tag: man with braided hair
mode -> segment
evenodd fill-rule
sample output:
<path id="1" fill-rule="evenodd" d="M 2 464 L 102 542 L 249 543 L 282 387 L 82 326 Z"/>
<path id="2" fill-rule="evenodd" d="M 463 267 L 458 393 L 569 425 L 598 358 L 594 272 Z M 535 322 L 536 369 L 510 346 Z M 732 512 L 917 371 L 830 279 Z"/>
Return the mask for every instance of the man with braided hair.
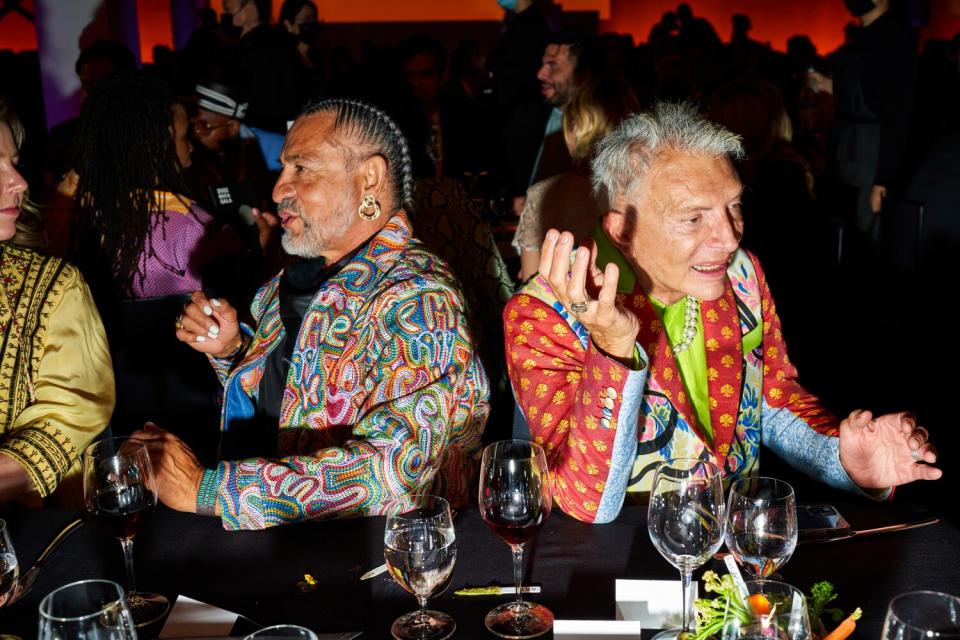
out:
<path id="1" fill-rule="evenodd" d="M 361 102 L 334 98 L 309 106 L 288 131 L 283 151 L 281 176 L 272 191 L 283 230 L 282 245 L 296 260 L 260 290 L 250 308 L 257 327 L 240 326 L 234 307 L 196 291 L 177 323 L 177 337 L 208 356 L 224 385 L 220 462 L 205 470 L 182 441 L 151 423 L 133 436 L 148 445 L 157 473 L 159 499 L 174 509 L 220 516 L 226 529 L 254 529 L 304 520 L 377 515 L 421 492 L 444 493 L 453 504 L 463 504 L 473 490 L 483 428 L 488 412 L 488 383 L 469 336 L 463 297 L 449 268 L 414 238 L 405 208 L 411 201 L 413 184 L 408 147 L 397 125 L 380 110 Z"/>

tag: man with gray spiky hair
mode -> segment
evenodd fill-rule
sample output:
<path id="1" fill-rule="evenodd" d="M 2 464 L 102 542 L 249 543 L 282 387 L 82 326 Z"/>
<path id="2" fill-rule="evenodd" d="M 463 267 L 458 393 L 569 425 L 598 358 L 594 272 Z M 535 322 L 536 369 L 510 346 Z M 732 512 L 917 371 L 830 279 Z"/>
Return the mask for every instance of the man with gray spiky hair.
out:
<path id="1" fill-rule="evenodd" d="M 601 141 L 593 165 L 595 193 L 604 213 L 590 243 L 576 251 L 572 234 L 550 229 L 543 245 L 538 274 L 526 283 L 505 307 L 506 345 L 511 383 L 534 440 L 546 448 L 557 504 L 569 515 L 595 523 L 615 519 L 627 491 L 650 491 L 654 469 L 665 459 L 687 457 L 716 463 L 726 480 L 757 472 L 761 442 L 807 474 L 833 486 L 882 498 L 894 486 L 919 479 L 939 479 L 935 449 L 927 442 L 928 432 L 905 413 L 873 417 L 869 411 L 855 411 L 841 423 L 797 382 L 797 371 L 788 358 L 774 303 L 757 258 L 739 248 L 743 225 L 740 209 L 742 186 L 731 161 L 744 154 L 738 136 L 703 118 L 690 105 L 658 104 L 651 112 L 632 115 Z"/>

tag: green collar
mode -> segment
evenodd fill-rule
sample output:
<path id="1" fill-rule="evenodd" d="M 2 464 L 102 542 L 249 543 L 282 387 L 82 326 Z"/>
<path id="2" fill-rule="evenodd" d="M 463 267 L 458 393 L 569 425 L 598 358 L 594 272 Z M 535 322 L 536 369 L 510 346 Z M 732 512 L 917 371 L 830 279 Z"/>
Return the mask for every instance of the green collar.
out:
<path id="1" fill-rule="evenodd" d="M 592 236 L 597 246 L 597 266 L 602 272 L 608 263 L 614 262 L 619 268 L 619 277 L 617 289 L 617 293 L 632 293 L 636 284 L 636 277 L 629 264 L 621 253 L 606 235 L 599 223 L 594 229 Z"/>

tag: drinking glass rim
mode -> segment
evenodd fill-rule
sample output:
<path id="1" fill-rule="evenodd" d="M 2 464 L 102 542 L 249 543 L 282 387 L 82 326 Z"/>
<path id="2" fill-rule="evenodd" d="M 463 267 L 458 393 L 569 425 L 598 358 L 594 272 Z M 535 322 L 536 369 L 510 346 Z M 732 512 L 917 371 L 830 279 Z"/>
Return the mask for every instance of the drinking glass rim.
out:
<path id="1" fill-rule="evenodd" d="M 101 606 L 100 610 L 80 616 L 70 617 L 61 617 L 52 615 L 45 610 L 48 606 L 51 599 L 54 595 L 63 590 L 80 585 L 96 583 L 112 585 L 117 588 L 119 597 L 115 602 L 107 603 L 111 605 L 116 604 L 123 605 L 126 597 L 125 591 L 117 582 L 106 579 L 85 579 L 66 584 L 61 586 L 47 594 L 42 600 L 39 607 L 39 612 L 42 617 L 53 622 L 75 622 L 87 620 L 101 615 L 105 605 Z"/>
<path id="2" fill-rule="evenodd" d="M 915 625 L 903 619 L 897 612 L 893 610 L 894 603 L 903 598 L 921 595 L 931 595 L 938 596 L 947 601 L 954 601 L 960 608 L 960 598 L 948 593 L 931 590 L 916 590 L 899 594 L 892 598 L 887 607 L 887 614 L 909 629 L 926 633 L 927 629 Z M 960 632 L 951 632 L 947 637 L 960 637 Z"/>
<path id="3" fill-rule="evenodd" d="M 316 633 L 308 628 L 300 625 L 285 623 L 283 623 L 261 628 L 245 636 L 245 640 L 252 637 L 256 638 L 258 634 L 269 631 L 274 631 L 279 629 L 283 629 L 287 630 L 294 629 L 308 632 L 310 635 L 307 637 L 316 637 Z"/>
<path id="4" fill-rule="evenodd" d="M 91 443 L 84 448 L 83 455 L 92 458 L 94 457 L 93 450 L 97 447 L 107 442 L 111 442 L 116 445 L 122 442 L 130 442 L 132 439 L 128 436 L 117 436 L 109 438 L 104 438 Z M 134 446 L 146 450 L 146 445 L 141 442 L 136 442 Z M 119 451 L 119 446 L 115 446 L 115 450 Z"/>
<path id="5" fill-rule="evenodd" d="M 747 579 L 743 581 L 747 585 L 753 584 L 770 585 L 774 585 L 786 587 L 795 592 L 798 593 L 807 599 L 806 594 L 800 589 L 791 584 L 778 580 L 774 580 L 762 578 L 756 579 Z"/>
<path id="6" fill-rule="evenodd" d="M 545 456 L 545 450 L 541 445 L 531 440 L 526 440 L 519 438 L 509 438 L 507 439 L 499 440 L 491 443 L 485 446 L 482 453 L 482 458 L 487 456 L 488 451 L 493 451 L 494 447 L 507 443 L 531 446 L 532 455 L 528 456 L 521 456 L 501 458 L 496 458 L 503 460 L 532 460 L 536 458 L 541 454 Z"/>
<path id="7" fill-rule="evenodd" d="M 433 516 L 405 517 L 407 513 L 423 508 L 419 505 L 422 499 L 427 498 L 433 499 L 446 505 L 446 509 L 452 521 L 454 512 L 452 507 L 448 500 L 442 496 L 430 493 L 414 494 L 410 497 L 415 506 L 395 514 L 387 514 L 387 519 L 398 519 L 398 518 L 410 520 L 417 519 L 432 519 L 442 517 L 444 514 L 437 514 Z M 387 507 L 395 503 L 400 504 L 405 502 L 400 498 L 387 501 Z"/>
<path id="8" fill-rule="evenodd" d="M 721 470 L 719 465 L 709 460 L 705 460 L 700 458 L 685 456 L 680 457 L 666 458 L 658 463 L 654 471 L 658 471 L 663 468 L 674 465 L 679 462 L 688 462 L 693 463 L 688 466 L 694 466 L 694 464 L 700 464 L 711 467 L 715 470 L 716 475 L 721 475 Z"/>
<path id="9" fill-rule="evenodd" d="M 742 496 L 749 497 L 735 489 L 742 482 L 751 482 L 759 480 L 771 480 L 777 485 L 784 485 L 789 489 L 789 493 L 771 498 L 769 500 L 785 500 L 795 496 L 795 490 L 791 484 L 781 479 L 770 476 L 745 476 L 731 480 L 730 487 L 731 494 L 735 493 Z"/>

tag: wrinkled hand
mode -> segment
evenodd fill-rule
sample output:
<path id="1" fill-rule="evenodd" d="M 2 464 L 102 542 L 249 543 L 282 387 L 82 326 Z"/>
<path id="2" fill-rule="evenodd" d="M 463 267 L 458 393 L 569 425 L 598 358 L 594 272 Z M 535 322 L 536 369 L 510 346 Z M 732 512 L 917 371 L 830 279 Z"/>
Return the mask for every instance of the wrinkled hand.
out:
<path id="1" fill-rule="evenodd" d="M 279 225 L 279 219 L 275 214 L 254 208 L 252 210 L 254 223 L 257 228 L 258 234 L 258 241 L 262 250 L 266 252 Z"/>
<path id="2" fill-rule="evenodd" d="M 183 441 L 160 427 L 148 422 L 144 425 L 144 429 L 135 432 L 130 436 L 130 440 L 142 443 L 147 448 L 156 479 L 158 498 L 168 507 L 180 511 L 195 513 L 200 484 L 204 470 L 195 455 Z"/>
<path id="3" fill-rule="evenodd" d="M 236 310 L 225 299 L 208 299 L 202 291 L 195 291 L 191 297 L 191 302 L 186 305 L 183 313 L 178 322 L 180 326 L 176 331 L 177 338 L 186 343 L 199 352 L 210 354 L 220 358 L 228 356 L 237 349 L 242 339 Z"/>
<path id="4" fill-rule="evenodd" d="M 887 191 L 885 187 L 880 185 L 874 185 L 872 188 L 870 198 L 870 205 L 872 213 L 877 214 L 881 213 L 883 199 L 886 197 Z"/>
<path id="5" fill-rule="evenodd" d="M 854 411 L 840 424 L 840 460 L 851 479 L 860 487 L 866 489 L 883 489 L 908 483 L 917 480 L 936 480 L 942 476 L 942 471 L 931 465 L 937 461 L 936 447 L 927 442 L 927 430 L 917 426 L 914 416 L 906 413 L 887 414 L 876 418 L 868 411 Z M 912 450 L 918 450 L 918 457 L 926 464 L 916 461 L 911 454 Z"/>
<path id="6" fill-rule="evenodd" d="M 557 299 L 589 330 L 592 339 L 598 348 L 610 356 L 622 360 L 633 359 L 636 340 L 639 330 L 639 322 L 635 315 L 617 303 L 617 287 L 619 272 L 617 265 L 610 263 L 602 273 L 596 266 L 596 246 L 592 242 L 588 252 L 584 247 L 577 251 L 574 263 L 569 265 L 574 239 L 571 233 L 549 229 L 541 248 L 539 271 L 549 282 Z M 587 310 L 579 313 L 573 313 L 572 303 L 587 302 Z M 591 299 L 590 292 L 597 293 L 596 299 Z"/>

